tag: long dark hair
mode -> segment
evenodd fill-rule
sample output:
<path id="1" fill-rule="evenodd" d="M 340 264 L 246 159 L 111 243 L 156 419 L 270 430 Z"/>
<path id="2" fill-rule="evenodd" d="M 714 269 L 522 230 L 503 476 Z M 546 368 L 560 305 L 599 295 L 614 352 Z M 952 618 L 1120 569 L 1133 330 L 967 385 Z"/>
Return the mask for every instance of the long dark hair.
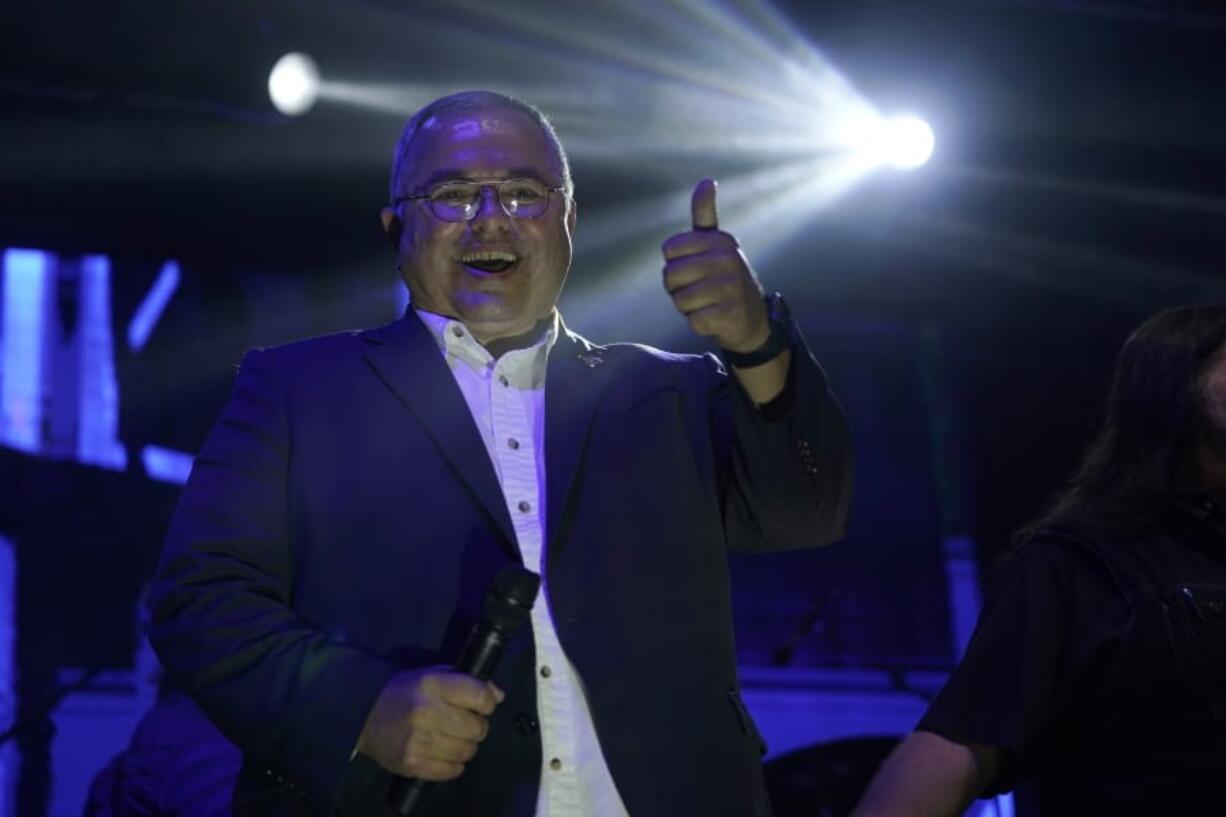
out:
<path id="1" fill-rule="evenodd" d="M 1195 462 L 1196 443 L 1206 426 L 1204 392 L 1206 374 L 1226 340 L 1226 305 L 1215 304 L 1169 309 L 1150 318 L 1131 334 L 1119 353 L 1111 386 L 1104 425 L 1090 445 L 1070 484 L 1041 516 L 1018 533 L 1021 540 L 1044 528 L 1083 519 L 1108 527 L 1143 529 L 1153 524 L 1172 495 L 1200 488 Z"/>

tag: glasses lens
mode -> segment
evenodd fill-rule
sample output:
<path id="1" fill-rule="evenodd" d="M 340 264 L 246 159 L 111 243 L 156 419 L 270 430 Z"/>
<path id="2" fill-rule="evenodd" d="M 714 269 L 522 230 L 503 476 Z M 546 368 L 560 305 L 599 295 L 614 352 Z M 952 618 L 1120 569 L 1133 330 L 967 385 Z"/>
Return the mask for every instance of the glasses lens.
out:
<path id="1" fill-rule="evenodd" d="M 476 214 L 477 202 L 481 189 L 479 185 L 462 183 L 445 183 L 435 187 L 428 192 L 426 201 L 437 218 L 449 221 L 465 221 L 470 219 Z"/>
<path id="2" fill-rule="evenodd" d="M 499 199 L 503 207 L 510 215 L 520 218 L 533 218 L 539 216 L 548 206 L 550 190 L 541 183 L 528 179 L 513 179 L 499 184 Z"/>

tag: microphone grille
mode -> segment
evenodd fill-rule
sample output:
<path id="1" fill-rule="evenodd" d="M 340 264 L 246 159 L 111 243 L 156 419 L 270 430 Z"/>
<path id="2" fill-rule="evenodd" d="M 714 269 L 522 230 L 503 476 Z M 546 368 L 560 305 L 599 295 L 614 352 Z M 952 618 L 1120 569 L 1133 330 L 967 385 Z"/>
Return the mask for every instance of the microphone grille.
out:
<path id="1" fill-rule="evenodd" d="M 511 565 L 502 570 L 487 593 L 485 600 L 485 616 L 491 625 L 504 632 L 508 632 L 519 627 L 528 616 L 539 592 L 540 582 L 539 575 L 519 565 Z"/>

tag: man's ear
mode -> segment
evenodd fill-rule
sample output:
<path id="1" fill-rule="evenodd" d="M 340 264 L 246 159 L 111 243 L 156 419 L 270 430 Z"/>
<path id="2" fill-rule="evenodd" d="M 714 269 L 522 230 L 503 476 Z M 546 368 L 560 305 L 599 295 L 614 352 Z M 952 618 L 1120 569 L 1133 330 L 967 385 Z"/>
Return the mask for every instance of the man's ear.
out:
<path id="1" fill-rule="evenodd" d="M 566 217 L 568 232 L 573 235 L 576 226 L 577 218 L 577 202 L 572 198 L 570 202 Z"/>
<path id="2" fill-rule="evenodd" d="M 385 207 L 380 212 L 380 216 L 383 228 L 394 248 L 398 251 L 403 231 L 403 223 L 396 213 L 394 207 Z"/>

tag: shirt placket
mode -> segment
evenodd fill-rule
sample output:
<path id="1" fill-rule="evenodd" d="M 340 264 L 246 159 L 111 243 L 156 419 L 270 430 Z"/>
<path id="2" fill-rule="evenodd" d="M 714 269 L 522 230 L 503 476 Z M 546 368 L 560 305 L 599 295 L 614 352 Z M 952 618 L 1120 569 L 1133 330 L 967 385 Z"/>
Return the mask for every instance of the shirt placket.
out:
<path id="1" fill-rule="evenodd" d="M 581 806 L 581 791 L 576 775 L 572 702 L 564 693 L 570 669 L 549 619 L 548 584 L 544 572 L 544 510 L 538 463 L 540 441 L 535 438 L 532 388 L 541 385 L 532 382 L 530 356 L 512 353 L 499 360 L 490 379 L 493 434 L 508 507 L 525 566 L 542 574 L 542 592 L 530 615 L 537 655 L 536 687 L 543 757 L 542 784 L 538 815 L 579 814 Z"/>

